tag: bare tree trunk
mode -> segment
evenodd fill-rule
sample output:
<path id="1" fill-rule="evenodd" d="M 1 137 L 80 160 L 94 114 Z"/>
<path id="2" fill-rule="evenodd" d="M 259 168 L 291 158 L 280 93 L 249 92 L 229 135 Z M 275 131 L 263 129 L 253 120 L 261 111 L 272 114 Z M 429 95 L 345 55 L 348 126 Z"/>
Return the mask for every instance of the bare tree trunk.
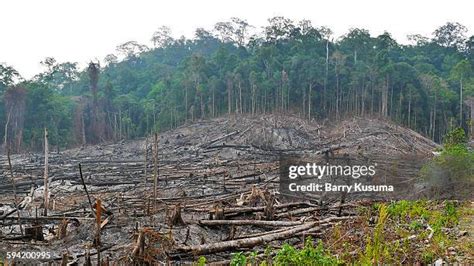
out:
<path id="1" fill-rule="evenodd" d="M 433 140 L 434 142 L 434 137 L 433 124 L 433 120 L 434 108 L 432 108 L 430 109 L 429 126 L 429 130 L 428 128 L 429 135 L 432 141 Z"/>
<path id="2" fill-rule="evenodd" d="M 213 86 L 212 95 L 212 117 L 215 117 L 215 86 Z"/>
<path id="3" fill-rule="evenodd" d="M 185 88 L 185 112 L 186 116 L 185 117 L 185 121 L 187 121 L 188 113 L 188 89 L 186 85 Z"/>
<path id="4" fill-rule="evenodd" d="M 144 165 L 144 182 L 146 188 L 147 180 L 147 176 L 148 160 L 148 137 L 145 137 L 145 148 Z"/>
<path id="5" fill-rule="evenodd" d="M 375 110 L 374 109 L 374 86 L 371 82 L 371 89 L 370 104 L 370 112 L 373 116 Z"/>
<path id="6" fill-rule="evenodd" d="M 243 111 L 242 98 L 242 90 L 241 83 L 239 80 L 239 110 L 241 115 Z"/>
<path id="7" fill-rule="evenodd" d="M 312 102 L 311 95 L 312 87 L 312 83 L 310 82 L 308 90 L 308 120 L 311 120 L 311 100 Z"/>
<path id="8" fill-rule="evenodd" d="M 437 95 L 435 91 L 435 100 L 434 104 L 433 119 L 433 141 L 435 140 L 436 126 L 437 110 Z"/>
<path id="9" fill-rule="evenodd" d="M 393 117 L 395 108 L 392 106 L 394 106 L 393 102 L 394 94 L 394 86 L 391 86 L 390 89 L 390 103 L 389 107 L 390 109 L 390 113 L 388 113 L 388 106 L 387 109 L 387 115 L 391 117 Z M 389 81 L 387 81 L 387 96 L 388 98 L 389 86 Z M 388 99 L 387 97 L 387 101 L 388 103 Z M 388 105 L 388 104 L 389 103 L 385 104 Z"/>
<path id="10" fill-rule="evenodd" d="M 205 117 L 205 110 L 203 100 L 203 96 L 201 91 L 200 96 L 200 103 L 201 115 L 201 119 L 204 119 Z"/>
<path id="11" fill-rule="evenodd" d="M 49 188 L 48 179 L 48 132 L 46 128 L 44 130 L 44 157 L 45 155 L 44 162 L 45 166 L 44 171 L 44 216 L 47 216 L 47 212 L 49 205 L 49 191 L 48 186 Z"/>
<path id="12" fill-rule="evenodd" d="M 121 109 L 119 109 L 119 139 L 122 139 L 122 118 Z"/>
<path id="13" fill-rule="evenodd" d="M 101 201 L 102 200 L 98 199 L 96 201 L 96 227 L 97 225 L 96 232 L 96 236 L 97 256 L 97 260 L 98 264 L 96 265 L 102 265 L 101 260 L 101 218 L 102 206 Z"/>
<path id="14" fill-rule="evenodd" d="M 4 149 L 8 150 L 9 148 L 7 143 L 8 141 L 8 128 L 10 120 L 11 114 L 11 109 L 8 113 L 7 120 L 5 124 L 4 135 Z"/>
<path id="15" fill-rule="evenodd" d="M 84 112 L 82 112 L 81 119 L 81 131 L 82 141 L 82 145 L 86 145 L 86 134 L 85 129 L 84 116 Z"/>
<path id="16" fill-rule="evenodd" d="M 384 87 L 383 85 L 382 92 L 382 105 L 381 112 L 383 116 L 387 116 L 388 114 L 388 110 L 387 106 L 388 100 L 388 75 L 386 78 L 386 83 Z"/>
<path id="17" fill-rule="evenodd" d="M 411 97 L 412 99 L 411 92 L 411 88 L 410 86 L 409 90 L 408 94 L 409 92 L 408 99 L 409 97 L 408 108 L 408 127 L 411 127 Z"/>
<path id="18" fill-rule="evenodd" d="M 19 209 L 17 196 L 16 187 L 16 183 L 14 178 L 12 166 L 10 156 L 10 152 L 8 148 L 7 153 L 8 162 L 10 173 L 10 177 L 11 177 L 14 195 L 15 205 L 16 210 L 17 208 L 17 214 L 20 231 L 23 236 L 23 229 L 20 215 L 20 211 Z"/>
<path id="19" fill-rule="evenodd" d="M 252 86 L 252 115 L 255 115 L 256 111 L 256 101 L 257 103 L 256 94 L 256 85 L 254 84 L 250 85 Z"/>
<path id="20" fill-rule="evenodd" d="M 326 111 L 326 95 L 328 79 L 329 67 L 329 40 L 327 40 L 326 45 L 326 61 L 325 78 L 324 84 L 323 99 L 323 110 Z"/>
<path id="21" fill-rule="evenodd" d="M 335 101 L 336 107 L 335 105 L 336 111 L 336 117 L 338 120 L 339 116 L 339 107 L 340 97 L 339 80 L 339 76 L 338 71 L 339 71 L 337 67 L 338 67 L 337 62 L 335 66 L 336 78 L 336 103 Z"/>
<path id="22" fill-rule="evenodd" d="M 403 96 L 403 92 L 401 89 L 400 93 L 399 100 L 398 112 L 397 110 L 398 114 L 397 115 L 400 122 L 401 120 L 402 122 L 402 104 Z"/>
<path id="23" fill-rule="evenodd" d="M 117 115 L 118 114 L 114 113 L 114 135 L 113 133 L 114 137 L 114 141 L 116 141 L 118 139 L 117 132 L 118 132 L 117 127 Z"/>
<path id="24" fill-rule="evenodd" d="M 463 106 L 463 101 L 462 103 L 463 95 L 463 79 L 461 76 L 460 83 L 460 115 L 459 113 L 460 117 L 460 121 L 459 123 L 460 127 L 462 126 L 463 114 L 462 108 Z"/>
<path id="25" fill-rule="evenodd" d="M 303 116 L 301 117 L 305 118 L 306 116 L 306 91 L 307 90 L 303 89 L 302 105 L 302 112 Z"/>
<path id="26" fill-rule="evenodd" d="M 157 191 L 158 179 L 158 135 L 155 131 L 154 135 L 153 154 L 153 176 L 154 182 L 153 195 L 154 209 L 156 206 Z"/>
<path id="27" fill-rule="evenodd" d="M 284 88 L 283 81 L 282 79 L 280 89 L 281 96 L 281 100 L 280 107 L 282 113 L 284 109 Z"/>
<path id="28" fill-rule="evenodd" d="M 471 132 L 471 139 L 473 139 L 474 137 L 474 99 L 471 99 L 470 102 L 470 120 L 471 130 L 470 128 Z"/>
<path id="29" fill-rule="evenodd" d="M 227 77 L 227 85 L 228 107 L 228 114 L 230 115 L 232 111 L 232 99 L 231 95 L 232 91 L 231 92 L 232 88 L 232 82 L 229 77 L 228 79 Z"/>

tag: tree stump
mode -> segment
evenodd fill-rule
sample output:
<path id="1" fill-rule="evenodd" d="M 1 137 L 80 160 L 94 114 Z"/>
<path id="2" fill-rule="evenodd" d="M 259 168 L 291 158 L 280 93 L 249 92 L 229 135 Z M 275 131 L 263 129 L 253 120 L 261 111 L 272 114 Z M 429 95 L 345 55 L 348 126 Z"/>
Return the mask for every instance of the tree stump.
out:
<path id="1" fill-rule="evenodd" d="M 167 214 L 167 219 L 168 225 L 172 226 L 179 225 L 184 225 L 185 223 L 181 215 L 181 206 L 179 203 L 172 208 L 173 209 L 168 209 Z"/>

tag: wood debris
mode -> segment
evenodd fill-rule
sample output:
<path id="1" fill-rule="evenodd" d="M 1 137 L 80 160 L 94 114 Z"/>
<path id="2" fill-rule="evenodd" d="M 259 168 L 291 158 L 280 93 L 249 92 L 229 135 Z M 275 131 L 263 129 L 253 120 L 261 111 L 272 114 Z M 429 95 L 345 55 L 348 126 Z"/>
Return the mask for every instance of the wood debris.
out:
<path id="1" fill-rule="evenodd" d="M 153 136 L 151 145 L 147 139 L 83 147 L 44 155 L 37 153 L 13 155 L 11 159 L 13 184 L 9 178 L 7 157 L 0 155 L 0 231 L 1 251 L 31 249 L 51 252 L 51 258 L 42 261 L 60 261 L 64 264 L 74 258 L 79 264 L 90 265 L 98 261 L 153 262 L 193 262 L 198 254 L 211 254 L 210 261 L 229 258 L 231 252 L 247 248 L 262 249 L 271 242 L 279 243 L 292 238 L 301 239 L 301 235 L 324 232 L 328 226 L 356 218 L 351 211 L 358 202 L 324 202 L 315 198 L 298 199 L 287 197 L 278 193 L 278 159 L 281 154 L 308 154 L 337 157 L 346 154 L 355 154 L 378 163 L 384 168 L 390 169 L 387 158 L 400 158 L 397 163 L 404 164 L 403 171 L 409 177 L 421 167 L 411 156 L 427 157 L 437 145 L 413 131 L 393 125 L 388 122 L 372 119 L 353 119 L 329 126 L 289 116 L 266 115 L 258 117 L 222 118 L 201 121 Z M 47 216 L 41 216 L 46 209 L 44 195 L 55 205 L 47 211 Z M 21 245 L 14 243 L 14 239 L 25 239 L 25 243 Z M 16 204 L 15 196 L 22 200 L 28 204 Z M 20 225 L 25 226 L 25 232 L 20 231 Z M 45 160 L 49 166 L 45 174 Z M 32 240 L 46 244 L 35 244 Z"/>

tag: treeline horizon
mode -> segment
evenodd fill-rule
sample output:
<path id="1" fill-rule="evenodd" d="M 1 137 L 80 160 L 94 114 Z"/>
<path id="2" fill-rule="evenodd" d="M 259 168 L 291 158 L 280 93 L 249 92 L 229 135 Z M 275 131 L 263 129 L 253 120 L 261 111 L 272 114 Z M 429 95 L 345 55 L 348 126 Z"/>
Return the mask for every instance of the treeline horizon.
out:
<path id="1" fill-rule="evenodd" d="M 409 35 L 410 44 L 400 44 L 387 32 L 374 37 L 365 29 L 352 29 L 335 41 L 329 28 L 313 26 L 309 20 L 293 21 L 283 17 L 269 18 L 267 25 L 258 33 L 250 35 L 251 25 L 239 18 L 217 23 L 212 30 L 197 28 L 194 38 L 172 38 L 170 28 L 160 27 L 152 36 L 152 47 L 130 41 L 118 46 L 116 53 L 107 55 L 101 63 L 91 61 L 85 69 L 80 69 L 76 62 L 58 62 L 53 58 L 46 58 L 41 63 L 46 70 L 25 81 L 13 66 L 0 64 L 0 126 L 1 147 L 16 152 L 42 149 L 44 128 L 48 128 L 50 143 L 58 147 L 68 147 L 142 137 L 153 132 L 170 129 L 191 121 L 216 117 L 226 114 L 243 114 L 290 113 L 309 119 L 340 119 L 352 116 L 370 116 L 385 117 L 414 130 L 437 142 L 451 129 L 461 127 L 472 134 L 474 106 L 474 36 L 466 36 L 468 29 L 457 22 L 449 22 L 434 30 L 432 37 Z"/>

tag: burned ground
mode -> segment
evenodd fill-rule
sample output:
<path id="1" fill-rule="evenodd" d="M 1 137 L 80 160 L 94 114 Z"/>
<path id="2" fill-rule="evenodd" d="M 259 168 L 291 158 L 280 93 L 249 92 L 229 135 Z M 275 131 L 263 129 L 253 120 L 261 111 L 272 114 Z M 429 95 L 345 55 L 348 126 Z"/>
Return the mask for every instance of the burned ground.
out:
<path id="1" fill-rule="evenodd" d="M 50 199 L 48 216 L 43 218 L 43 156 L 39 154 L 20 154 L 10 156 L 20 212 L 15 210 L 14 191 L 6 156 L 0 157 L 0 219 L 2 223 L 0 230 L 1 252 L 18 251 L 45 251 L 51 253 L 51 259 L 42 261 L 73 261 L 84 264 L 89 256 L 95 264 L 98 249 L 103 260 L 128 264 L 141 261 L 156 262 L 172 261 L 193 262 L 201 255 L 205 255 L 208 262 L 217 261 L 228 262 L 232 252 L 254 250 L 262 254 L 267 245 L 278 247 L 284 241 L 296 244 L 309 235 L 319 238 L 336 225 L 341 228 L 360 223 L 359 207 L 370 203 L 357 201 L 336 201 L 315 196 L 307 198 L 289 197 L 278 193 L 280 155 L 312 155 L 322 159 L 327 155 L 336 158 L 352 156 L 379 164 L 385 176 L 400 176 L 406 179 L 416 178 L 421 165 L 432 156 L 438 145 L 413 131 L 380 119 L 354 118 L 333 124 L 329 121 L 311 122 L 293 116 L 265 115 L 257 117 L 230 117 L 199 121 L 159 134 L 157 161 L 157 199 L 153 198 L 155 166 L 154 159 L 154 138 L 83 147 L 49 154 Z M 100 245 L 97 237 L 96 214 L 100 210 Z M 352 232 L 352 238 L 362 238 L 361 232 Z M 78 172 L 81 163 L 84 185 Z M 92 207 L 85 192 L 84 184 L 90 196 Z M 40 234 L 32 234 L 35 228 L 40 228 Z M 97 208 L 96 200 L 101 202 L 101 208 Z"/>

